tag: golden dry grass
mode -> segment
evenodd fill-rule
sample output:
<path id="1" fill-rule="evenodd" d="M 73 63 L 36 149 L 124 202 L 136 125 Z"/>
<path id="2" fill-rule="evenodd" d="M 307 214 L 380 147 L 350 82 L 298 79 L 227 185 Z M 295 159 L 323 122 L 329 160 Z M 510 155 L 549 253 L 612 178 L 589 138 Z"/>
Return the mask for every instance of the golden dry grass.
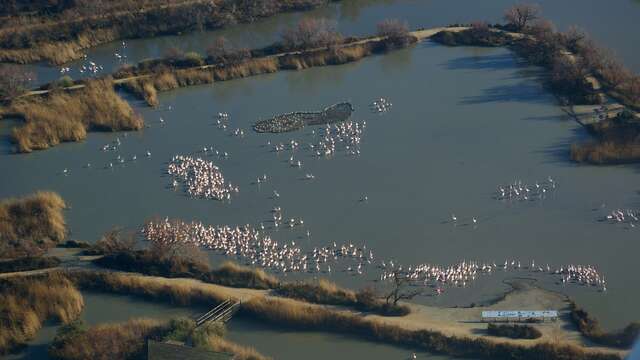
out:
<path id="1" fill-rule="evenodd" d="M 269 289 L 277 287 L 280 281 L 275 277 L 266 273 L 263 269 L 247 267 L 230 261 L 226 261 L 218 268 L 212 271 L 217 278 L 219 278 L 221 284 L 229 286 L 236 286 L 252 288 Z"/>
<path id="2" fill-rule="evenodd" d="M 85 139 L 87 131 L 115 131 L 138 130 L 143 127 L 142 117 L 134 112 L 130 105 L 116 94 L 109 79 L 90 81 L 85 88 L 71 92 L 63 90 L 52 92 L 43 97 L 33 96 L 17 99 L 10 107 L 10 111 L 20 115 L 24 120 L 24 124 L 12 130 L 12 140 L 16 143 L 18 152 L 29 152 L 36 150 L 45 149 L 66 141 L 79 141 Z"/>
<path id="3" fill-rule="evenodd" d="M 0 202 L 0 258 L 8 258 L 22 256 L 34 256 L 64 240 L 66 236 L 66 226 L 63 211 L 66 207 L 64 200 L 55 192 L 41 191 L 24 197 L 7 199 Z"/>
<path id="4" fill-rule="evenodd" d="M 72 360 L 80 360 L 89 359 L 100 360 L 123 359 L 131 358 L 136 355 L 142 356 L 144 351 L 146 339 L 160 332 L 164 326 L 162 321 L 150 319 L 132 319 L 124 323 L 118 324 L 103 324 L 92 327 L 68 339 L 57 346 L 51 348 L 49 352 L 52 357 L 57 359 Z"/>
<path id="5" fill-rule="evenodd" d="M 610 164 L 634 162 L 640 160 L 640 144 L 634 143 L 622 143 L 610 141 L 596 141 L 598 142 L 587 143 L 578 145 L 574 143 L 571 148 L 570 156 L 573 161 L 590 163 L 595 164 Z"/>
<path id="6" fill-rule="evenodd" d="M 254 348 L 237 344 L 221 337 L 213 335 L 206 338 L 203 345 L 214 351 L 220 352 L 229 353 L 234 355 L 233 360 L 268 360 L 269 358 L 261 354 Z"/>
<path id="7" fill-rule="evenodd" d="M 82 272 L 76 272 L 69 274 L 70 279 L 76 283 L 80 288 L 84 289 L 133 295 L 139 296 L 150 300 L 161 301 L 184 306 L 189 305 L 201 305 L 210 306 L 225 300 L 228 296 L 211 288 L 197 287 L 184 283 L 173 282 L 159 278 L 104 272 L 104 273 L 86 271 Z"/>
<path id="8" fill-rule="evenodd" d="M 45 320 L 50 318 L 67 324 L 78 317 L 84 305 L 82 295 L 67 278 L 59 274 L 52 274 L 38 277 L 18 277 L 0 282 L 0 354 L 22 345 L 36 334 Z"/>

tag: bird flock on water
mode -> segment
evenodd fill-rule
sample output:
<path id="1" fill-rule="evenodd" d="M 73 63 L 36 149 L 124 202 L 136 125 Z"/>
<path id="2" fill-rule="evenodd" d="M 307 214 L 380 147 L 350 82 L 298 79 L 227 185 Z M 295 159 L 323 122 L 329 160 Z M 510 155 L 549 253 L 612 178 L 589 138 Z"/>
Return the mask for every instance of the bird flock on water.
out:
<path id="1" fill-rule="evenodd" d="M 379 98 L 371 103 L 370 106 L 370 110 L 374 113 L 382 113 L 390 111 L 392 107 L 392 104 L 388 99 L 384 98 Z"/>
<path id="2" fill-rule="evenodd" d="M 167 166 L 167 173 L 173 177 L 171 186 L 176 190 L 180 184 L 183 184 L 185 191 L 192 197 L 197 198 L 221 200 L 231 200 L 231 193 L 239 193 L 239 187 L 225 181 L 223 174 L 218 167 L 212 162 L 196 157 L 180 155 L 175 155 Z"/>
<path id="3" fill-rule="evenodd" d="M 533 184 L 528 184 L 518 180 L 510 184 L 497 186 L 497 190 L 494 194 L 494 198 L 498 200 L 515 201 L 532 201 L 544 199 L 546 195 L 555 190 L 557 186 L 556 182 L 550 175 L 545 181 L 537 181 Z"/>
<path id="4" fill-rule="evenodd" d="M 322 273 L 343 272 L 354 276 L 373 275 L 376 281 L 391 282 L 398 273 L 410 280 L 413 285 L 431 287 L 436 295 L 442 294 L 446 287 L 466 287 L 482 275 L 489 275 L 497 271 L 526 271 L 558 277 L 558 283 L 597 287 L 606 292 L 606 281 L 593 265 L 566 265 L 555 268 L 539 265 L 533 260 L 525 265 L 516 260 L 506 260 L 501 264 L 472 261 L 462 261 L 447 266 L 428 264 L 404 266 L 391 260 L 376 260 L 373 250 L 364 244 L 359 246 L 352 243 L 336 244 L 305 250 L 296 241 L 280 242 L 265 231 L 263 226 L 257 228 L 248 224 L 241 226 L 218 226 L 206 225 L 200 222 L 188 222 L 166 219 L 147 222 L 142 230 L 145 239 L 152 242 L 192 244 L 225 256 L 233 256 L 242 260 L 249 265 L 260 267 L 278 273 Z M 274 209 L 274 223 L 282 221 L 281 209 Z M 297 220 L 293 219 L 289 221 L 292 225 Z"/>

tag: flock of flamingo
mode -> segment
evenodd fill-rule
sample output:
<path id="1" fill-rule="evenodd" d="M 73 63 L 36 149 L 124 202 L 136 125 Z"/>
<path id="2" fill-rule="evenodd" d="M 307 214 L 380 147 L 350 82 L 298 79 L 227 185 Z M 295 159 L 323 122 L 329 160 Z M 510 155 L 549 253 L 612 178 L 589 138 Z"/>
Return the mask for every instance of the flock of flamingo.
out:
<path id="1" fill-rule="evenodd" d="M 535 259 L 524 265 L 520 260 L 506 260 L 501 264 L 473 261 L 462 261 L 449 265 L 420 264 L 411 266 L 404 266 L 391 260 L 376 260 L 373 249 L 351 243 L 329 245 L 324 247 L 316 247 L 306 252 L 296 241 L 280 242 L 272 237 L 261 222 L 259 229 L 248 224 L 241 226 L 211 226 L 196 221 L 188 222 L 166 219 L 147 222 L 142 230 L 145 240 L 167 244 L 191 244 L 215 252 L 220 255 L 236 257 L 249 265 L 263 268 L 276 273 L 325 273 L 340 272 L 355 276 L 368 276 L 372 280 L 392 283 L 398 275 L 407 279 L 414 285 L 432 288 L 436 295 L 442 294 L 447 287 L 466 287 L 482 275 L 489 275 L 498 271 L 526 271 L 540 275 L 546 274 L 557 277 L 557 282 L 563 284 L 574 284 L 599 288 L 602 291 L 606 291 L 606 280 L 593 265 L 565 265 L 555 268 L 548 265 L 536 265 Z M 273 210 L 275 225 L 282 221 L 282 210 L 278 208 Z M 305 224 L 300 220 L 293 219 L 286 221 L 291 227 Z"/>

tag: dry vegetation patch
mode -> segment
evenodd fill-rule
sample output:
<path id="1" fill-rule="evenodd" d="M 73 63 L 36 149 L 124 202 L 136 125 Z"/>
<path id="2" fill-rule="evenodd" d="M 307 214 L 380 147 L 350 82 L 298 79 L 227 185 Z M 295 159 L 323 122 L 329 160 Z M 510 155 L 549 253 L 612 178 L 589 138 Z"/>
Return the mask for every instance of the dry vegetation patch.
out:
<path id="1" fill-rule="evenodd" d="M 66 207 L 64 200 L 57 194 L 53 192 L 42 191 L 20 198 L 5 199 L 0 202 L 0 258 L 10 258 L 40 255 L 49 248 L 63 241 L 66 235 L 66 226 L 63 211 Z"/>
<path id="2" fill-rule="evenodd" d="M 48 148 L 66 141 L 79 141 L 85 139 L 87 131 L 115 131 L 138 130 L 143 127 L 143 118 L 134 112 L 130 105 L 116 94 L 111 83 L 111 79 L 89 81 L 85 88 L 69 92 L 64 90 L 54 91 L 42 97 L 33 96 L 16 99 L 10 106 L 10 111 L 19 115 L 24 120 L 24 124 L 12 130 L 12 140 L 16 143 L 18 152 L 29 152 Z"/>
<path id="3" fill-rule="evenodd" d="M 78 317 L 84 305 L 82 295 L 65 276 L 58 274 L 49 274 L 49 275 L 29 277 L 15 277 L 0 281 L 0 353 L 5 353 L 23 345 L 35 335 L 45 320 L 52 319 L 65 323 L 69 323 Z"/>

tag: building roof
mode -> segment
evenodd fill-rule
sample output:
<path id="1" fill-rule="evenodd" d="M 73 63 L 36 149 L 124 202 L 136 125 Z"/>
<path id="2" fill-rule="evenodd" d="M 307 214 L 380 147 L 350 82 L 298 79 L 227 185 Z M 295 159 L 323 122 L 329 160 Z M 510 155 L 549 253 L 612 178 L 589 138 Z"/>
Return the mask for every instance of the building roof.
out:
<path id="1" fill-rule="evenodd" d="M 230 354 L 210 351 L 172 343 L 158 342 L 150 340 L 149 339 L 148 344 L 147 360 L 181 360 L 185 359 L 194 360 L 228 360 L 234 357 Z"/>
<path id="2" fill-rule="evenodd" d="M 543 311 L 482 311 L 482 317 L 485 318 L 547 318 L 558 318 L 558 312 L 554 310 L 545 310 Z"/>

